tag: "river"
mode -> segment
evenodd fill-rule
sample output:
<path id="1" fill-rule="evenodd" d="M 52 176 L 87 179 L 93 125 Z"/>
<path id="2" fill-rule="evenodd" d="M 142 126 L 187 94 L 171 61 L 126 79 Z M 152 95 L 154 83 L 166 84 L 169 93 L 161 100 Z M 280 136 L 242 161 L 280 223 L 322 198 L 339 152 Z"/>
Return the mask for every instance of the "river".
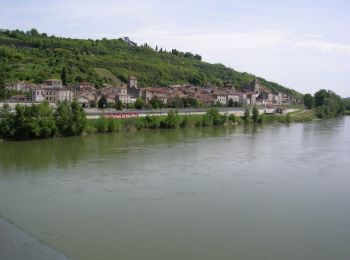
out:
<path id="1" fill-rule="evenodd" d="M 25 142 L 0 142 L 0 214 L 73 259 L 91 259 L 95 260 L 122 259 L 263 259 L 350 260 L 350 116 L 337 119 L 300 124 L 282 125 L 278 124 L 253 127 L 229 127 L 170 130 L 155 130 Z"/>

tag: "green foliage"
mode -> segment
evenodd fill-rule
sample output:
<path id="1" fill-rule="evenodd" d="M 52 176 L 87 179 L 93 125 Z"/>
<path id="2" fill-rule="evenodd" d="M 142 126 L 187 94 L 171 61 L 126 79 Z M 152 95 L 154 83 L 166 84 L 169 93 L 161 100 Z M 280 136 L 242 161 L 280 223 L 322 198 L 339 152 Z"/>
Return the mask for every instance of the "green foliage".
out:
<path id="1" fill-rule="evenodd" d="M 92 135 L 96 133 L 97 131 L 96 127 L 92 126 L 93 125 L 88 125 L 85 129 L 85 133 L 88 135 Z"/>
<path id="2" fill-rule="evenodd" d="M 151 104 L 152 108 L 156 109 L 160 109 L 165 107 L 165 105 L 162 101 L 155 97 L 153 97 L 150 101 L 149 103 Z"/>
<path id="3" fill-rule="evenodd" d="M 340 96 L 329 90 L 328 91 L 323 89 L 315 93 L 314 100 L 315 98 L 315 112 L 317 117 L 322 118 L 327 118 L 334 117 L 340 115 L 344 115 L 346 110 L 345 103 L 341 98 Z"/>
<path id="4" fill-rule="evenodd" d="M 144 101 L 142 99 L 138 98 L 135 103 L 134 105 L 136 109 L 142 109 L 144 105 Z"/>
<path id="5" fill-rule="evenodd" d="M 250 123 L 251 121 L 251 112 L 249 108 L 246 108 L 244 113 L 244 117 L 243 118 L 246 123 Z"/>
<path id="6" fill-rule="evenodd" d="M 230 98 L 228 102 L 228 107 L 234 107 L 234 102 L 232 98 Z"/>
<path id="7" fill-rule="evenodd" d="M 170 110 L 167 116 L 164 121 L 161 122 L 161 127 L 166 128 L 178 128 L 180 125 L 180 116 L 179 116 L 177 111 L 171 110 Z"/>
<path id="8" fill-rule="evenodd" d="M 108 131 L 108 125 L 109 127 L 108 120 L 103 116 L 101 116 L 96 122 L 95 128 L 96 127 L 98 133 L 104 133 Z"/>
<path id="9" fill-rule="evenodd" d="M 214 108 L 209 108 L 206 113 L 203 117 L 203 126 L 209 126 L 218 125 L 223 123 L 223 119 L 220 115 L 218 109 Z"/>
<path id="10" fill-rule="evenodd" d="M 102 95 L 98 102 L 98 108 L 102 109 L 107 108 L 108 104 L 107 102 L 107 98 L 103 95 Z"/>
<path id="11" fill-rule="evenodd" d="M 312 109 L 315 105 L 315 101 L 314 97 L 310 94 L 305 94 L 303 97 L 304 104 L 308 109 Z"/>
<path id="12" fill-rule="evenodd" d="M 124 106 L 121 100 L 118 100 L 115 105 L 115 108 L 120 111 L 122 111 L 124 107 Z"/>
<path id="13" fill-rule="evenodd" d="M 0 74 L 5 72 L 4 79 L 8 82 L 23 80 L 40 83 L 49 78 L 58 78 L 63 75 L 63 70 L 65 70 L 66 83 L 74 83 L 80 81 L 89 81 L 99 87 L 104 83 L 114 83 L 120 81 L 126 82 L 128 76 L 133 75 L 139 77 L 139 86 L 165 86 L 171 84 L 191 83 L 197 85 L 203 85 L 210 82 L 221 87 L 225 82 L 233 84 L 237 89 L 241 89 L 256 77 L 251 74 L 238 72 L 221 64 L 211 64 L 201 61 L 201 55 L 183 52 L 174 49 L 170 52 L 154 50 L 147 45 L 138 46 L 128 39 L 92 40 L 72 39 L 52 36 L 48 37 L 34 29 L 27 32 L 16 30 L 0 30 L 0 65 Z M 275 91 L 280 91 L 297 97 L 301 94 L 275 83 L 259 78 L 262 84 Z"/>
<path id="14" fill-rule="evenodd" d="M 153 129 L 159 128 L 161 123 L 161 118 L 156 116 L 146 116 L 145 119 L 145 124 L 146 128 Z"/>
<path id="15" fill-rule="evenodd" d="M 37 105 L 27 106 L 17 105 L 14 114 L 8 106 L 6 106 L 0 110 L 0 136 L 6 139 L 25 140 L 31 139 L 46 138 L 54 136 L 56 133 L 56 126 L 54 116 L 52 109 L 47 102 Z"/>
<path id="16" fill-rule="evenodd" d="M 254 123 L 257 123 L 259 118 L 259 111 L 255 105 L 252 110 L 252 119 Z"/>
<path id="17" fill-rule="evenodd" d="M 67 84 L 67 75 L 66 68 L 64 65 L 61 73 L 61 80 L 63 85 L 66 86 Z"/>
<path id="18" fill-rule="evenodd" d="M 65 101 L 58 103 L 55 115 L 56 124 L 58 129 L 59 134 L 63 136 L 74 136 L 82 134 L 84 130 L 87 125 L 87 120 L 86 115 L 81 105 L 75 100 L 71 103 Z"/>

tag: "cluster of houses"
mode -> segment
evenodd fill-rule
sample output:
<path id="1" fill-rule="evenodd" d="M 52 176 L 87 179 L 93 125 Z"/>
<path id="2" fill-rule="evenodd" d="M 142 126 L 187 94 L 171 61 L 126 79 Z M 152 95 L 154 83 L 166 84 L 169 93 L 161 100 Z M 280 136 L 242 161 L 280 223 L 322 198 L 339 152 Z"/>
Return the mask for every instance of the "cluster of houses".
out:
<path id="1" fill-rule="evenodd" d="M 88 82 L 83 82 L 69 86 L 63 86 L 61 80 L 54 79 L 50 79 L 39 85 L 23 82 L 18 82 L 7 85 L 7 88 L 25 93 L 22 95 L 16 95 L 11 97 L 10 101 L 15 102 L 32 102 L 34 103 L 46 101 L 50 103 L 55 103 L 66 100 L 71 101 L 76 98 L 84 107 L 89 107 L 94 103 L 96 104 L 103 95 L 106 98 L 108 103 L 114 103 L 119 101 L 126 105 L 134 104 L 137 99 L 143 99 L 146 103 L 156 98 L 166 104 L 170 105 L 176 100 L 180 98 L 192 98 L 197 100 L 204 106 L 220 105 L 225 106 L 234 104 L 238 106 L 250 105 L 267 106 L 286 104 L 298 104 L 300 101 L 283 93 L 274 92 L 260 84 L 258 80 L 256 79 L 246 86 L 241 91 L 237 91 L 232 85 L 226 85 L 223 87 L 218 87 L 210 84 L 201 87 L 188 84 L 182 85 L 174 85 L 166 87 L 157 87 L 139 88 L 136 77 L 130 76 L 127 83 L 114 85 L 108 84 L 104 84 L 102 88 L 96 89 L 94 85 Z"/>

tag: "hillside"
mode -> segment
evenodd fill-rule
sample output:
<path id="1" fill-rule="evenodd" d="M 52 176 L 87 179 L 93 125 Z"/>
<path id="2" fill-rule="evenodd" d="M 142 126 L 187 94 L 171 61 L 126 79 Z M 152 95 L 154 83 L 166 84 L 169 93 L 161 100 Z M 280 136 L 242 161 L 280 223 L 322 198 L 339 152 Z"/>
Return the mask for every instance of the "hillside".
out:
<path id="1" fill-rule="evenodd" d="M 164 86 L 174 84 L 190 83 L 196 85 L 202 85 L 210 83 L 222 86 L 224 82 L 233 84 L 238 90 L 255 78 L 252 74 L 238 72 L 221 64 L 212 64 L 202 61 L 201 56 L 190 53 L 185 53 L 175 50 L 168 52 L 162 49 L 154 50 L 146 44 L 139 46 L 127 38 L 121 39 L 112 39 L 90 40 L 63 38 L 40 33 L 33 29 L 28 32 L 0 30 L 0 81 L 10 82 L 19 80 L 23 80 L 40 83 L 49 78 L 59 78 L 64 66 L 67 72 L 67 83 L 72 83 L 84 81 L 89 81 L 99 86 L 105 83 L 125 82 L 129 74 L 138 77 L 140 86 Z M 297 97 L 301 95 L 295 91 L 258 77 L 262 84 L 271 89 Z"/>

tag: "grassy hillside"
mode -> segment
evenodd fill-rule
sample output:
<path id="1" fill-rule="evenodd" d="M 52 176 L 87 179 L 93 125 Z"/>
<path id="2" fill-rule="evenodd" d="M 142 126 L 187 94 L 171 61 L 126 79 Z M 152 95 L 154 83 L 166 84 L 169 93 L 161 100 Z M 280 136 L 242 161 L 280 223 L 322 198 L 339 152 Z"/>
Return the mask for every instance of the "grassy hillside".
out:
<path id="1" fill-rule="evenodd" d="M 224 82 L 233 83 L 238 90 L 255 78 L 252 74 L 238 72 L 221 64 L 211 64 L 202 61 L 200 56 L 173 50 L 169 52 L 151 49 L 147 44 L 139 46 L 128 39 L 94 40 L 73 39 L 57 37 L 39 33 L 34 28 L 27 32 L 18 31 L 0 30 L 0 81 L 9 82 L 19 80 L 25 80 L 40 83 L 49 78 L 59 78 L 64 66 L 67 72 L 67 82 L 72 83 L 82 81 L 90 81 L 99 86 L 103 83 L 113 83 L 119 80 L 125 83 L 128 75 L 135 75 L 139 80 L 140 86 L 164 86 L 172 84 L 190 83 L 198 85 L 202 85 L 209 82 L 222 86 Z M 283 92 L 298 97 L 299 93 L 275 83 L 260 78 L 263 84 L 271 89 Z"/>

